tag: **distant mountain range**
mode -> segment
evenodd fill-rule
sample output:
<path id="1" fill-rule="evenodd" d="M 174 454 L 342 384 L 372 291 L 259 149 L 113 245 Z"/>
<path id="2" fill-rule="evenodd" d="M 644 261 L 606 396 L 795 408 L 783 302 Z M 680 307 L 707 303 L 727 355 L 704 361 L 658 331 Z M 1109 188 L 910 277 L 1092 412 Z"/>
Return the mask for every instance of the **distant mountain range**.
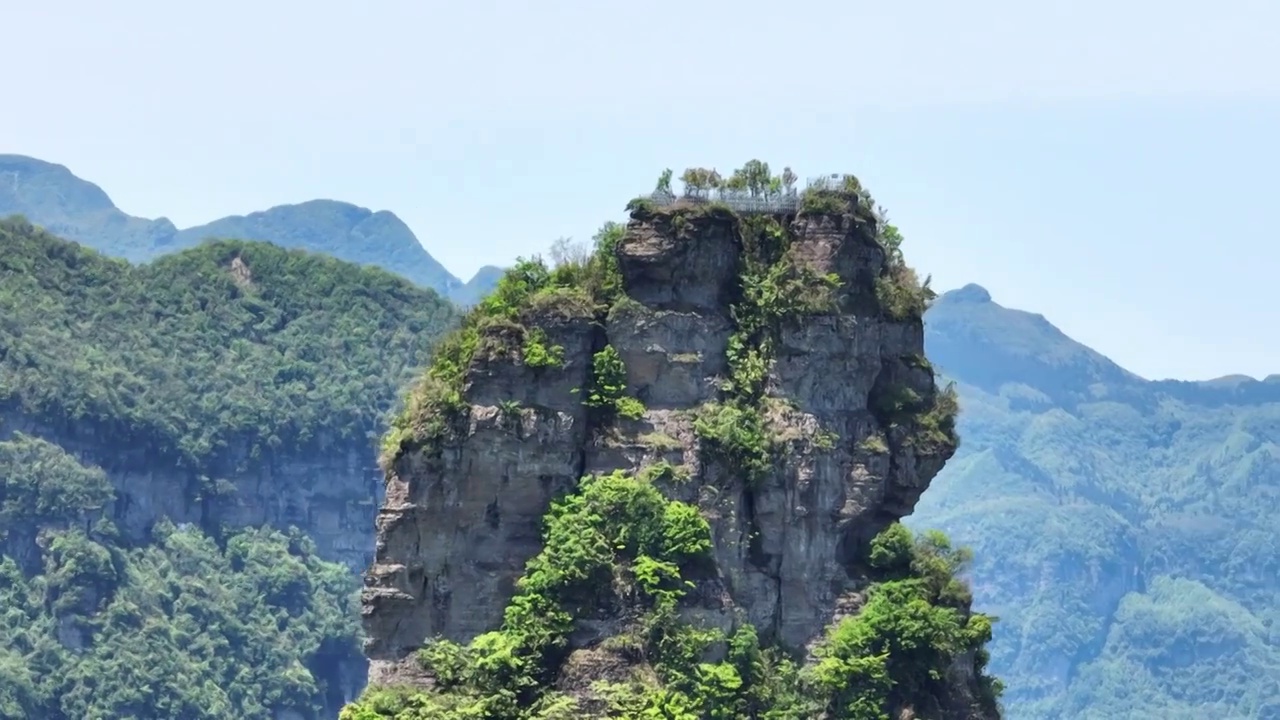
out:
<path id="1" fill-rule="evenodd" d="M 376 266 L 402 275 L 418 285 L 429 288 L 461 305 L 471 304 L 491 290 L 503 270 L 490 266 L 482 269 L 466 283 L 450 273 L 425 250 L 411 230 L 393 212 L 371 210 L 335 200 L 314 200 L 298 204 L 281 205 L 243 216 L 229 216 L 198 227 L 179 229 L 167 218 L 147 219 L 123 213 L 100 187 L 75 175 L 67 167 L 26 156 L 0 154 L 0 217 L 19 214 L 56 235 L 82 243 L 101 252 L 137 263 L 198 244 L 208 238 L 259 240 L 290 248 L 306 249 L 356 263 Z"/>
<path id="2" fill-rule="evenodd" d="M 975 552 L 972 576 L 977 609 L 1000 616 L 991 648 L 991 668 L 1008 686 L 1004 701 L 1008 720 L 1133 718 L 1275 720 L 1280 717 L 1280 465 L 1280 376 L 1258 380 L 1236 375 L 1205 382 L 1147 381 L 1067 336 L 1041 315 L 1000 306 L 982 287 L 972 285 L 941 295 L 926 316 L 926 353 L 945 379 L 955 381 L 960 394 L 960 448 L 924 495 L 908 525 L 940 529 Z"/>

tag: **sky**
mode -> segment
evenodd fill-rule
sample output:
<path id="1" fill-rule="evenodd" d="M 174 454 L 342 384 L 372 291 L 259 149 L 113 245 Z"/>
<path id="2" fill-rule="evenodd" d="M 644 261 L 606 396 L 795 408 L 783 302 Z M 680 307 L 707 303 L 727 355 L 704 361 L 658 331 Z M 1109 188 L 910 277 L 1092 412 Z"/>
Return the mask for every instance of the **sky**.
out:
<path id="1" fill-rule="evenodd" d="M 1270 290 L 1280 264 L 1274 209 L 1280 156 L 1280 4 L 1269 0 L 1074 0 L 869 3 L 858 0 L 650 0 L 640 3 L 576 0 L 439 2 L 420 0 L 176 3 L 171 0 L 0 0 L 7 103 L 0 115 L 0 150 L 59 163 L 103 187 L 122 210 L 142 217 L 167 217 L 182 228 L 285 203 L 327 197 L 394 212 L 406 221 L 432 255 L 465 281 L 477 268 L 544 251 L 559 236 L 587 239 L 604 220 L 623 220 L 626 200 L 651 190 L 661 169 L 706 166 L 728 171 L 755 157 L 805 176 L 857 173 L 904 235 L 907 258 L 942 290 L 979 282 L 1001 304 L 1042 314 L 1070 335 L 1144 377 L 1189 379 L 1280 373 L 1280 312 Z"/>

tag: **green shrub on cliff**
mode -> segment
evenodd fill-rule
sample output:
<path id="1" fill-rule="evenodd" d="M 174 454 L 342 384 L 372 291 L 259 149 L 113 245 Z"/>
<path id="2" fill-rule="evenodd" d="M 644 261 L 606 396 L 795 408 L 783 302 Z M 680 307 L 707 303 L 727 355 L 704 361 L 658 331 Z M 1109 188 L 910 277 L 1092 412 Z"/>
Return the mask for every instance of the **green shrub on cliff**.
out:
<path id="1" fill-rule="evenodd" d="M 956 578 L 968 558 L 935 533 L 916 539 L 901 525 L 893 525 L 871 544 L 869 564 L 876 570 L 861 611 L 837 624 L 815 649 L 818 662 L 805 668 L 775 646 L 762 646 L 755 627 L 741 622 L 730 635 L 680 619 L 679 608 L 692 584 L 683 577 L 711 551 L 709 528 L 694 507 L 666 499 L 644 481 L 616 473 L 585 480 L 577 493 L 556 504 L 548 516 L 545 549 L 530 562 L 500 629 L 480 636 L 466 646 L 438 639 L 421 650 L 419 660 L 437 681 L 434 690 L 370 688 L 358 702 L 343 709 L 342 720 L 547 720 L 580 716 L 578 696 L 556 688 L 568 661 L 567 639 L 581 617 L 607 618 L 625 630 L 599 645 L 631 667 L 630 679 L 597 679 L 581 691 L 608 705 L 611 717 L 634 718 L 812 720 L 880 720 L 895 708 L 911 707 L 924 718 L 955 701 L 947 695 L 947 674 L 953 661 L 981 650 L 991 636 L 991 618 L 966 612 L 964 584 Z M 978 702 L 984 711 L 996 707 L 1001 689 L 998 681 L 983 677 Z M 707 659 L 716 645 L 726 648 L 720 661 Z"/>
<path id="2" fill-rule="evenodd" d="M 930 287 L 931 278 L 927 277 L 922 283 L 914 269 L 906 263 L 901 250 L 902 236 L 896 227 L 882 222 L 877 239 L 885 250 L 885 271 L 876 280 L 875 290 L 882 307 L 887 316 L 896 320 L 919 320 L 937 295 Z"/>
<path id="3" fill-rule="evenodd" d="M 437 639 L 420 652 L 420 660 L 437 678 L 437 692 L 427 694 L 375 688 L 362 702 L 343 710 L 343 720 L 389 717 L 408 719 L 483 718 L 550 718 L 551 709 L 567 707 L 569 699 L 549 689 L 566 655 L 568 638 L 577 618 L 595 613 L 617 593 L 655 616 L 650 632 L 662 638 L 675 605 L 689 585 L 682 577 L 683 570 L 705 559 L 711 548 L 709 525 L 694 508 L 665 498 L 650 484 L 618 472 L 603 476 L 584 478 L 577 492 L 553 504 L 545 523 L 545 549 L 531 560 L 505 613 L 501 629 L 481 635 L 465 647 Z"/>
<path id="4" fill-rule="evenodd" d="M 626 396 L 626 380 L 625 367 L 617 350 L 611 346 L 607 346 L 593 356 L 592 380 L 585 402 L 588 407 L 597 408 L 607 413 L 630 419 L 640 418 L 645 410 L 643 404 L 635 398 Z"/>
<path id="5" fill-rule="evenodd" d="M 493 291 L 467 313 L 458 327 L 439 343 L 431 366 L 405 399 L 404 404 L 382 441 L 382 464 L 386 467 L 404 448 L 440 441 L 467 406 L 463 398 L 467 374 L 476 363 L 504 359 L 538 369 L 562 368 L 565 349 L 553 342 L 547 328 L 529 324 L 531 320 L 582 319 L 601 321 L 615 301 L 621 297 L 621 278 L 615 251 L 625 229 L 617 223 L 606 223 L 594 237 L 589 252 L 561 243 L 553 249 L 555 264 L 550 266 L 540 258 L 522 259 L 504 274 Z M 607 349 L 597 360 L 596 386 L 584 388 L 584 403 L 626 417 L 636 417 L 644 410 L 637 400 L 623 396 L 618 376 L 621 361 Z"/>
<path id="6" fill-rule="evenodd" d="M 841 282 L 837 274 L 821 275 L 797 264 L 791 254 L 791 233 L 773 216 L 755 215 L 741 218 L 738 228 L 742 244 L 739 297 L 729 310 L 736 327 L 727 344 L 729 375 L 721 384 L 723 400 L 700 407 L 694 428 L 705 447 L 750 486 L 761 480 L 771 469 L 782 445 L 765 418 L 766 384 L 784 323 L 793 322 L 805 316 L 834 312 Z"/>

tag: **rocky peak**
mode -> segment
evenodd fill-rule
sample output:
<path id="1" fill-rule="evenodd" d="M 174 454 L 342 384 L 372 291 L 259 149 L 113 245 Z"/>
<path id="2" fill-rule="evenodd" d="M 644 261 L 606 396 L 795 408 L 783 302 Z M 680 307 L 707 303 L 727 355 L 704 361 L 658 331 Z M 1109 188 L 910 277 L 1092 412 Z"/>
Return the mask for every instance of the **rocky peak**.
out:
<path id="1" fill-rule="evenodd" d="M 988 290 L 980 285 L 974 283 L 970 283 L 958 289 L 945 294 L 952 302 L 963 303 L 988 303 L 992 302 L 992 298 Z"/>
<path id="2" fill-rule="evenodd" d="M 879 237 L 884 227 L 864 190 L 855 192 L 809 191 L 797 211 L 741 213 L 722 203 L 690 198 L 661 205 L 645 199 L 633 201 L 629 223 L 603 229 L 591 260 L 549 269 L 536 262 L 519 264 L 437 352 L 435 364 L 412 395 L 386 442 L 387 499 L 377 521 L 376 560 L 367 573 L 363 607 L 372 686 L 416 685 L 448 696 L 458 677 L 442 680 L 441 652 L 468 642 L 480 654 L 494 637 L 505 637 L 537 658 L 541 688 L 522 700 L 528 705 L 558 697 L 592 717 L 601 716 L 611 691 L 670 665 L 656 648 L 629 650 L 669 600 L 682 628 L 698 628 L 737 646 L 743 632 L 803 664 L 839 656 L 833 636 L 841 618 L 858 616 L 880 578 L 867 557 L 870 542 L 910 510 L 955 448 L 953 395 L 939 391 L 923 352 L 922 312 L 928 293 Z M 938 663 L 951 679 L 926 692 L 886 691 L 874 703 L 895 713 L 915 709 L 943 718 L 993 717 L 995 711 L 981 701 L 980 631 Z M 615 536 L 616 561 L 597 584 L 567 580 L 577 543 Z M 663 540 L 650 550 L 634 536 L 645 523 L 635 512 L 654 487 L 664 507 Z M 668 596 L 643 592 L 654 563 L 688 582 Z M 539 626 L 524 612 L 531 604 L 568 624 Z M 725 641 L 708 640 L 699 655 L 710 662 L 725 658 Z M 562 547 L 561 529 L 581 521 L 593 530 Z M 948 611 L 961 626 L 970 618 L 967 600 Z M 835 688 L 823 712 L 841 704 L 850 690 Z M 673 534 L 700 550 L 671 551 Z M 612 506 L 602 499 L 625 490 L 632 499 Z M 540 592 L 548 576 L 560 590 Z"/>
<path id="3" fill-rule="evenodd" d="M 108 243 L 116 245 L 113 253 L 133 261 L 145 260 L 147 256 L 142 248 L 170 242 L 178 230 L 166 217 L 153 220 L 131 216 L 118 209 L 105 191 L 97 185 L 77 177 L 67 167 L 25 156 L 0 154 L 0 217 L 16 214 L 22 215 L 54 234 L 99 248 Z"/>
<path id="4" fill-rule="evenodd" d="M 1107 358 L 1067 336 L 1042 315 L 1004 307 L 994 301 L 983 287 L 971 284 L 942 294 L 928 311 L 928 355 L 948 377 L 955 377 L 993 394 L 998 394 L 1002 385 L 1016 383 L 1032 388 L 1056 404 L 1069 408 L 1083 400 L 1098 397 L 1099 393 L 1121 393 L 1143 384 L 1143 379 L 1123 369 Z"/>
<path id="5" fill-rule="evenodd" d="M 0 154 L 0 201 L 6 205 L 28 203 L 54 207 L 66 214 L 115 210 L 115 206 L 107 195 L 99 186 L 76 177 L 64 166 L 20 155 Z"/>

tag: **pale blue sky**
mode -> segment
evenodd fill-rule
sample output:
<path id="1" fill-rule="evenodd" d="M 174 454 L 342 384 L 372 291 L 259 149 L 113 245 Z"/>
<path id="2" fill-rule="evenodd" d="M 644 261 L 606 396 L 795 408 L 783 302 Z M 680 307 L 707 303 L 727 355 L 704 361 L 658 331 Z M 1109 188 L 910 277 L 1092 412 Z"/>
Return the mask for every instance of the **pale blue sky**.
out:
<path id="1" fill-rule="evenodd" d="M 542 250 L 561 234 L 585 239 L 636 194 L 649 191 L 661 168 L 700 165 L 729 169 L 754 156 L 806 175 L 856 172 L 905 233 L 908 257 L 943 289 L 980 282 L 1003 304 L 1042 313 L 1073 336 L 1144 376 L 1191 378 L 1280 372 L 1280 316 L 1271 289 L 1280 260 L 1274 219 L 1280 159 L 1280 4 L 1270 0 L 1129 0 L 913 2 L 661 0 L 434 1 L 232 0 L 198 4 L 156 0 L 1 0 L 7 103 L 0 115 L 0 149 L 61 163 L 103 187 L 124 211 L 185 225 L 324 196 L 396 212 L 413 228 L 430 252 L 464 280 L 477 268 Z"/>

